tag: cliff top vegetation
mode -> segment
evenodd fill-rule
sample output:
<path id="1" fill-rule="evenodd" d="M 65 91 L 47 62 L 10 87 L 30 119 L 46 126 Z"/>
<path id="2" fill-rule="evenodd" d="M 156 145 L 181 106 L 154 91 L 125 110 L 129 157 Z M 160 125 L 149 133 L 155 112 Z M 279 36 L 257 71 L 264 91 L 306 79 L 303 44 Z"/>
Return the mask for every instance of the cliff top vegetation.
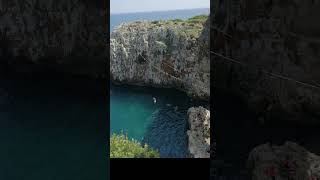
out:
<path id="1" fill-rule="evenodd" d="M 194 38 L 198 38 L 203 29 L 204 25 L 207 20 L 209 16 L 207 15 L 198 15 L 185 20 L 179 19 L 166 20 L 146 21 L 137 21 L 128 23 L 124 23 L 118 26 L 115 30 L 115 31 L 126 32 L 137 32 L 137 30 L 156 30 L 154 29 L 163 30 L 169 30 L 174 31 L 174 33 L 180 36 L 188 37 L 192 39 Z"/>
<path id="2" fill-rule="evenodd" d="M 146 145 L 142 146 L 138 141 L 134 140 L 130 140 L 127 135 L 123 134 L 113 134 L 110 138 L 110 157 L 113 158 L 159 158 L 159 153 L 148 146 Z"/>

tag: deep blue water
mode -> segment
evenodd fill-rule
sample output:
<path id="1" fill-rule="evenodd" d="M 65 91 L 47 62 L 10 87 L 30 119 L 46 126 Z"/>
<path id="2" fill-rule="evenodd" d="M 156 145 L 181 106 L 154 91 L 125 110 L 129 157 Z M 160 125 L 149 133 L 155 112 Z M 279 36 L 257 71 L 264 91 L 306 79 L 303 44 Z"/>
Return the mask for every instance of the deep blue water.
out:
<path id="1" fill-rule="evenodd" d="M 202 104 L 199 102 L 193 102 L 186 94 L 176 90 L 170 89 L 162 89 L 142 87 L 126 86 L 119 86 L 111 85 L 110 107 L 111 123 L 111 133 L 119 133 L 124 132 L 128 134 L 129 138 L 134 138 L 142 143 L 146 143 L 155 149 L 159 151 L 161 157 L 172 157 L 179 158 L 186 157 L 187 153 L 187 130 L 188 126 L 187 121 L 187 109 L 193 105 Z M 155 104 L 153 100 L 154 96 L 157 99 Z"/>
<path id="2" fill-rule="evenodd" d="M 199 9 L 179 10 L 168 11 L 148 12 L 131 13 L 121 14 L 111 14 L 110 17 L 110 32 L 117 26 L 124 22 L 129 22 L 139 20 L 158 20 L 179 19 L 187 19 L 194 16 L 199 15 L 205 14 L 209 14 L 210 10 L 209 8 L 205 9 Z"/>
<path id="3" fill-rule="evenodd" d="M 1 145 L 0 152 L 0 179 L 6 180 L 17 180 L 26 179 L 38 180 L 71 179 L 83 180 L 94 179 L 108 179 L 107 135 L 106 94 L 105 81 L 101 82 L 89 79 L 77 78 L 58 77 L 50 78 L 42 74 L 34 78 L 27 78 L 23 75 L 18 77 L 10 76 L 6 77 L 0 76 L 0 141 Z"/>

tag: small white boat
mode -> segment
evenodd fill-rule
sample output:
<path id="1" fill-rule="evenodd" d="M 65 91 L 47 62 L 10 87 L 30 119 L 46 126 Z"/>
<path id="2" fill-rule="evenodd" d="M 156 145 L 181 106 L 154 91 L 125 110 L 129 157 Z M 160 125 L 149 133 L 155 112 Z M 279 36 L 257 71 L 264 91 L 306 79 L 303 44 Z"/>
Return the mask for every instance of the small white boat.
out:
<path id="1" fill-rule="evenodd" d="M 155 105 L 156 103 L 157 102 L 155 97 L 153 97 L 153 101 Z"/>

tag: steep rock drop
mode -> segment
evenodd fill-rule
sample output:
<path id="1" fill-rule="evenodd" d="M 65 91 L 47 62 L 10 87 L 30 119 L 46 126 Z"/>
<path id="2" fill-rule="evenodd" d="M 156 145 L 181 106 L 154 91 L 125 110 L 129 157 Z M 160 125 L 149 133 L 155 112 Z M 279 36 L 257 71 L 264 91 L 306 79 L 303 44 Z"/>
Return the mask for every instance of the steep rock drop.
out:
<path id="1" fill-rule="evenodd" d="M 320 74 L 318 70 L 320 66 L 318 62 L 320 56 L 319 52 L 320 24 L 314 23 L 319 15 L 319 10 L 320 4 L 318 1 L 295 1 L 291 0 L 283 2 L 278 1 L 250 0 L 238 2 L 232 0 L 218 1 L 213 2 L 213 9 L 214 13 L 211 19 L 212 29 L 211 33 L 213 66 L 214 80 L 214 88 L 236 94 L 246 100 L 247 104 L 251 110 L 261 117 L 260 118 L 266 122 L 287 120 L 292 123 L 311 124 L 319 124 L 320 114 L 320 87 L 318 82 L 320 78 Z M 280 119 L 279 112 L 283 115 Z"/>
<path id="2" fill-rule="evenodd" d="M 250 113 L 246 117 L 236 116 L 231 120 L 236 126 L 229 125 L 230 132 L 240 136 L 235 137 L 230 134 L 230 141 L 226 142 L 227 138 L 221 137 L 221 141 L 217 143 L 217 149 L 227 149 L 231 147 L 236 147 L 240 150 L 245 150 L 242 155 L 248 158 L 249 152 L 242 144 L 260 148 L 261 152 L 252 152 L 250 156 L 254 154 L 262 158 L 254 160 L 250 160 L 254 165 L 250 167 L 250 173 L 258 179 L 268 178 L 263 171 L 273 174 L 272 170 L 264 168 L 272 157 L 276 163 L 286 156 L 285 152 L 294 154 L 288 158 L 300 158 L 300 154 L 293 151 L 302 149 L 301 145 L 310 151 L 320 154 L 316 140 L 319 135 L 318 130 L 320 123 L 320 90 L 318 82 L 320 77 L 319 70 L 319 24 L 315 23 L 320 15 L 318 10 L 320 6 L 319 1 L 302 1 L 298 0 L 280 1 L 248 0 L 242 1 L 226 0 L 226 1 L 213 1 L 213 12 L 211 20 L 211 38 L 212 52 L 211 50 L 214 78 L 214 92 L 220 91 L 230 97 L 235 96 L 244 102 L 241 106 L 246 107 Z M 318 178 L 319 165 L 315 165 L 316 155 L 312 155 L 306 150 L 302 150 L 306 156 L 301 157 L 300 161 L 307 161 L 302 166 L 309 163 L 310 167 L 294 168 L 298 171 L 303 171 L 303 175 L 298 175 L 300 179 Z M 282 152 L 281 157 L 268 156 L 272 149 Z M 223 110 L 230 112 L 242 113 L 236 111 L 242 107 L 231 108 L 233 104 Z M 281 147 L 273 144 L 268 147 L 265 143 L 272 141 L 277 144 L 286 144 Z M 300 144 L 284 143 L 289 140 Z M 312 139 L 309 143 L 303 144 L 308 138 Z M 216 107 L 222 107 L 219 103 L 215 100 Z M 235 155 L 239 152 L 230 152 L 229 154 Z M 311 176 L 311 170 L 317 176 Z M 239 175 L 239 168 L 235 172 Z M 215 127 L 217 128 L 219 119 Z M 267 155 L 263 155 L 264 150 Z M 219 114 L 218 110 L 215 115 Z"/>
<path id="3" fill-rule="evenodd" d="M 158 87 L 165 88 L 173 88 L 184 91 L 193 98 L 209 101 L 210 95 L 210 73 L 209 38 L 209 20 L 204 16 L 199 16 L 186 21 L 179 20 L 159 21 L 140 21 L 129 23 L 124 23 L 119 26 L 111 33 L 110 44 L 110 72 L 111 80 L 116 83 Z M 204 151 L 202 146 L 195 146 L 195 144 L 199 145 L 198 141 L 203 141 L 203 139 L 199 140 L 193 134 L 198 132 L 192 128 L 189 134 L 189 151 L 193 157 L 209 157 L 208 153 L 198 153 Z M 198 126 L 200 119 L 195 115 L 191 115 L 193 119 L 189 118 L 189 127 L 193 127 Z M 206 141 L 205 146 L 210 146 L 210 135 Z M 203 126 L 198 127 L 203 129 Z"/>
<path id="4" fill-rule="evenodd" d="M 169 21 L 140 21 L 126 24 L 122 24 L 111 33 L 110 44 L 110 72 L 111 80 L 122 83 L 153 86 L 166 88 L 171 87 L 182 90 L 195 97 L 208 101 L 210 96 L 210 71 L 209 48 L 209 21 L 199 20 L 201 22 L 195 23 Z"/>

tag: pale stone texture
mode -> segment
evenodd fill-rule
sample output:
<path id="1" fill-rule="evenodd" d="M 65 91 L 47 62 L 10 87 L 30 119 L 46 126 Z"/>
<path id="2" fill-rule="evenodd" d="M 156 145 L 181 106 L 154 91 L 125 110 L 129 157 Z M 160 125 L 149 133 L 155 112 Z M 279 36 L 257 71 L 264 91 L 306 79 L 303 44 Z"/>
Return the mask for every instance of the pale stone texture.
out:
<path id="1" fill-rule="evenodd" d="M 208 101 L 210 96 L 210 72 L 209 49 L 209 21 L 204 24 L 199 24 L 192 26 L 187 23 L 178 23 L 163 21 L 159 22 L 139 21 L 127 24 L 121 24 L 112 32 L 110 42 L 110 71 L 111 79 L 116 82 L 140 85 L 163 87 L 171 87 L 185 91 L 191 96 L 203 99 Z"/>
<path id="2" fill-rule="evenodd" d="M 210 111 L 200 106 L 201 107 L 193 107 L 188 109 L 188 120 L 190 129 L 187 131 L 188 137 L 188 145 L 189 151 L 192 157 L 197 158 L 210 158 Z"/>

